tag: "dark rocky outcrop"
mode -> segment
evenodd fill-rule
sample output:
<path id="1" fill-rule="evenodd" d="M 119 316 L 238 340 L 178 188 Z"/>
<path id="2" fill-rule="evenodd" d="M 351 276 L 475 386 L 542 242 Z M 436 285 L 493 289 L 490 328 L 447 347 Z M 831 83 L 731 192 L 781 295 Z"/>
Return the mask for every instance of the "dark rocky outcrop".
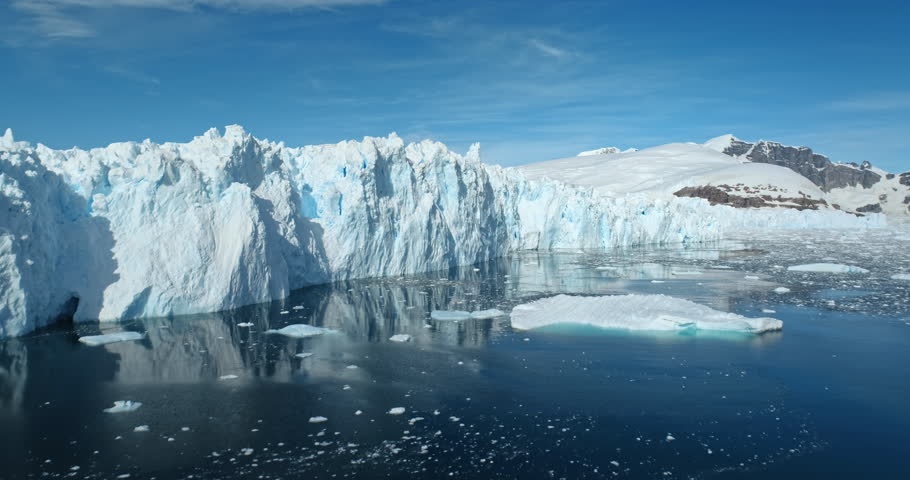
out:
<path id="1" fill-rule="evenodd" d="M 837 164 L 830 161 L 826 156 L 815 153 L 808 147 L 797 147 L 785 146 L 776 142 L 760 141 L 755 144 L 734 139 L 723 152 L 728 155 L 745 158 L 753 162 L 772 164 L 788 168 L 802 175 L 827 192 L 832 189 L 860 185 L 865 188 L 871 187 L 881 179 L 880 175 L 870 170 L 872 164 L 865 162 L 859 166 L 852 164 Z M 910 185 L 910 171 L 902 177 L 901 183 L 905 182 L 904 176 L 907 175 L 905 185 Z"/>
<path id="2" fill-rule="evenodd" d="M 900 176 L 899 183 L 903 185 L 910 186 L 910 172 L 904 172 L 906 173 L 901 173 Z"/>
<path id="3" fill-rule="evenodd" d="M 868 213 L 882 213 L 882 206 L 878 203 L 870 204 L 860 207 L 856 209 L 857 212 Z"/>
<path id="4" fill-rule="evenodd" d="M 738 208 L 758 208 L 767 207 L 790 208 L 798 210 L 816 210 L 821 206 L 828 206 L 826 200 L 816 200 L 806 197 L 787 197 L 766 195 L 754 196 L 744 196 L 729 192 L 739 190 L 727 185 L 709 186 L 686 187 L 673 194 L 678 197 L 702 198 L 708 200 L 711 205 L 726 205 Z"/>

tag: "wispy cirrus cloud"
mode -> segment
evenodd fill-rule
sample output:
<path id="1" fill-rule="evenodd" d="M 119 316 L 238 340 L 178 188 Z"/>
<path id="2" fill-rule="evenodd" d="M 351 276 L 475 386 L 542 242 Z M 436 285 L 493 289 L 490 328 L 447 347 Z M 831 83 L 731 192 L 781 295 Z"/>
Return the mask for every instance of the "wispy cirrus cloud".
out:
<path id="1" fill-rule="evenodd" d="M 831 102 L 827 105 L 829 109 L 851 112 L 878 112 L 896 110 L 910 110 L 910 92 L 889 92 L 863 95 L 843 99 Z"/>
<path id="2" fill-rule="evenodd" d="M 135 82 L 153 86 L 157 86 L 161 84 L 161 82 L 158 78 L 136 70 L 114 65 L 109 65 L 102 68 L 106 72 Z"/>
<path id="3" fill-rule="evenodd" d="M 237 13 L 260 12 L 274 12 L 313 9 L 331 10 L 342 7 L 374 5 L 384 4 L 387 0 L 15 0 L 10 4 L 11 8 L 24 14 L 30 31 L 50 39 L 69 39 L 88 38 L 96 36 L 97 32 L 86 18 L 95 10 L 121 8 L 167 10 L 177 12 L 192 12 L 204 9 L 218 9 Z"/>
<path id="4" fill-rule="evenodd" d="M 559 48 L 536 39 L 531 39 L 527 41 L 531 46 L 537 49 L 542 53 L 549 56 L 558 58 L 562 58 L 571 54 L 566 50 Z"/>

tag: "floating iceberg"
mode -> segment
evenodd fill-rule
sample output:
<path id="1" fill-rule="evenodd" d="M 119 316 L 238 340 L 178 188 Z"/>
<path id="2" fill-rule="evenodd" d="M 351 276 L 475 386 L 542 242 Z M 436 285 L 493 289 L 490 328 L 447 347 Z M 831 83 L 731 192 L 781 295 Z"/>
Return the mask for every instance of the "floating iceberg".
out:
<path id="1" fill-rule="evenodd" d="M 868 273 L 869 270 L 859 267 L 849 265 L 826 263 L 816 263 L 812 264 L 807 264 L 791 266 L 787 268 L 790 271 L 805 272 L 838 273 Z"/>
<path id="2" fill-rule="evenodd" d="M 503 311 L 496 309 L 490 309 L 486 310 L 478 311 L 471 312 L 470 318 L 474 319 L 488 319 L 500 317 L 506 315 Z"/>
<path id="3" fill-rule="evenodd" d="M 454 310 L 453 311 L 433 310 L 431 313 L 431 318 L 440 321 L 460 321 L 472 319 L 478 320 L 481 319 L 489 319 L 507 315 L 499 309 L 487 309 L 489 310 L 475 311 L 471 312 Z"/>
<path id="4" fill-rule="evenodd" d="M 137 410 L 143 403 L 126 400 L 122 401 L 115 401 L 113 407 L 108 408 L 104 409 L 104 412 L 109 413 L 122 413 L 131 412 Z"/>
<path id="5" fill-rule="evenodd" d="M 405 413 L 406 409 L 403 407 L 395 407 L 390 409 L 387 413 L 391 415 L 400 415 Z"/>
<path id="6" fill-rule="evenodd" d="M 271 329 L 266 331 L 267 334 L 278 334 L 294 338 L 306 338 L 331 333 L 338 333 L 335 330 L 303 324 L 292 324 L 277 330 Z"/>
<path id="7" fill-rule="evenodd" d="M 396 334 L 389 338 L 390 341 L 397 342 L 408 342 L 412 339 L 411 335 L 405 334 Z"/>
<path id="8" fill-rule="evenodd" d="M 467 320 L 471 319 L 471 312 L 463 311 L 449 311 L 433 310 L 431 313 L 431 318 L 435 320 L 442 321 L 460 321 Z"/>
<path id="9" fill-rule="evenodd" d="M 113 343 L 140 340 L 145 337 L 142 333 L 128 331 L 126 332 L 119 332 L 115 333 L 80 337 L 78 341 L 90 346 L 98 346 Z"/>
<path id="10" fill-rule="evenodd" d="M 523 331 L 555 324 L 582 324 L 605 328 L 656 331 L 704 330 L 760 333 L 782 329 L 783 323 L 779 320 L 771 318 L 749 318 L 733 313 L 723 312 L 679 298 L 662 295 L 573 296 L 567 295 L 557 295 L 517 306 L 512 310 L 511 318 L 512 327 Z"/>

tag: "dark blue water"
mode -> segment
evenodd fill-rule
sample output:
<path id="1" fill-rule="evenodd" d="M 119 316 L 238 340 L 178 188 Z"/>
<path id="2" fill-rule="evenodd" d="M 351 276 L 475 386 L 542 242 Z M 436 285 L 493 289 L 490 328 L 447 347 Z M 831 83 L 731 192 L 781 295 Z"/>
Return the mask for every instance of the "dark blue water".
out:
<path id="1" fill-rule="evenodd" d="M 130 329 L 148 333 L 145 340 L 90 348 L 77 342 L 78 336 L 100 332 L 99 325 L 54 328 L 25 338 L 0 341 L 0 478 L 367 478 L 736 478 L 907 478 L 910 386 L 910 320 L 899 310 L 858 311 L 839 306 L 850 295 L 830 294 L 830 288 L 848 288 L 816 276 L 811 284 L 795 282 L 792 296 L 772 295 L 770 279 L 746 280 L 740 260 L 769 253 L 706 248 L 702 250 L 522 255 L 485 265 L 427 275 L 321 286 L 301 290 L 285 301 L 223 313 L 104 326 L 104 330 Z M 565 326 L 530 332 L 512 332 L 506 319 L 454 323 L 429 320 L 431 309 L 510 309 L 514 305 L 555 292 L 596 293 L 666 293 L 749 316 L 772 316 L 784 320 L 784 331 L 760 336 L 638 333 Z M 340 334 L 297 340 L 262 332 L 291 323 L 308 323 L 337 329 Z M 143 407 L 131 413 L 103 413 L 116 400 L 140 401 Z M 408 344 L 387 341 L 396 332 L 414 336 Z M 876 285 L 876 289 L 900 296 L 899 286 Z M 393 407 L 405 407 L 404 415 L 387 414 Z M 329 419 L 323 423 L 309 423 L 315 415 Z"/>

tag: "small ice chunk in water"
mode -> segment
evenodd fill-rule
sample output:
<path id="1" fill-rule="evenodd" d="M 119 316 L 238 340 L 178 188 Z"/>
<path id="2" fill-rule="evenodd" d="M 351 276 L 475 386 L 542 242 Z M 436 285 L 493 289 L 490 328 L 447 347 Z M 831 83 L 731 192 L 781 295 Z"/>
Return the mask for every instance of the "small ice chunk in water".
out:
<path id="1" fill-rule="evenodd" d="M 239 378 L 237 375 L 231 374 L 226 374 L 228 375 L 223 375 L 219 377 L 219 380 L 229 380 Z"/>
<path id="2" fill-rule="evenodd" d="M 408 342 L 412 339 L 411 335 L 405 334 L 396 334 L 389 338 L 390 341 L 397 342 Z"/>
<path id="3" fill-rule="evenodd" d="M 313 355 L 313 353 L 307 352 L 303 352 L 295 355 L 296 358 L 304 359 L 309 357 Z"/>
<path id="4" fill-rule="evenodd" d="M 138 332 L 125 331 L 115 333 L 80 337 L 78 341 L 89 346 L 98 346 L 112 343 L 130 341 L 140 340 L 145 336 Z"/>
<path id="5" fill-rule="evenodd" d="M 141 425 L 136 427 L 132 430 L 135 432 L 149 432 L 150 430 L 149 426 L 147 425 Z"/>
<path id="6" fill-rule="evenodd" d="M 671 434 L 667 434 L 666 439 L 667 442 L 670 442 L 675 440 L 675 437 Z"/>
<path id="7" fill-rule="evenodd" d="M 903 273 L 901 274 L 896 274 L 891 276 L 891 279 L 896 280 L 910 280 L 910 274 Z"/>
<path id="8" fill-rule="evenodd" d="M 471 313 L 466 311 L 449 311 L 433 310 L 431 313 L 431 318 L 435 320 L 442 321 L 454 321 L 467 320 L 471 318 Z"/>
<path id="9" fill-rule="evenodd" d="M 242 323 L 238 323 L 237 326 L 243 328 L 251 327 L 255 324 L 251 322 L 240 322 Z"/>
<path id="10" fill-rule="evenodd" d="M 353 369 L 358 369 L 360 368 L 356 365 L 350 364 L 352 365 L 347 365 L 346 368 L 348 369 L 355 370 Z"/>
<path id="11" fill-rule="evenodd" d="M 752 275 L 747 275 L 743 278 L 746 280 L 759 280 L 760 278 L 760 277 Z"/>
<path id="12" fill-rule="evenodd" d="M 136 410 L 143 404 L 139 402 L 135 402 L 128 400 L 119 400 L 114 402 L 114 406 L 109 408 L 104 409 L 104 412 L 109 413 L 120 413 L 131 412 Z"/>
<path id="13" fill-rule="evenodd" d="M 400 415 L 404 413 L 406 411 L 404 407 L 395 407 L 390 409 L 387 413 L 391 415 Z"/>
<path id="14" fill-rule="evenodd" d="M 863 268 L 850 265 L 827 263 L 817 263 L 813 264 L 807 264 L 791 266 L 787 267 L 788 271 L 807 272 L 834 273 L 867 273 L 870 271 Z"/>
<path id="15" fill-rule="evenodd" d="M 774 293 L 782 294 L 789 293 L 791 290 L 789 288 L 785 287 L 778 287 L 774 289 Z"/>
<path id="16" fill-rule="evenodd" d="M 323 416 L 314 416 L 309 418 L 309 423 L 320 423 L 325 422 L 329 419 L 328 418 Z"/>
<path id="17" fill-rule="evenodd" d="M 335 330 L 303 324 L 292 324 L 277 330 L 271 329 L 266 331 L 267 334 L 278 334 L 294 338 L 306 338 L 331 333 L 337 333 Z"/>
<path id="18" fill-rule="evenodd" d="M 503 316 L 506 314 L 502 311 L 497 309 L 486 309 L 488 310 L 474 311 L 470 315 L 472 319 L 489 319 Z"/>

